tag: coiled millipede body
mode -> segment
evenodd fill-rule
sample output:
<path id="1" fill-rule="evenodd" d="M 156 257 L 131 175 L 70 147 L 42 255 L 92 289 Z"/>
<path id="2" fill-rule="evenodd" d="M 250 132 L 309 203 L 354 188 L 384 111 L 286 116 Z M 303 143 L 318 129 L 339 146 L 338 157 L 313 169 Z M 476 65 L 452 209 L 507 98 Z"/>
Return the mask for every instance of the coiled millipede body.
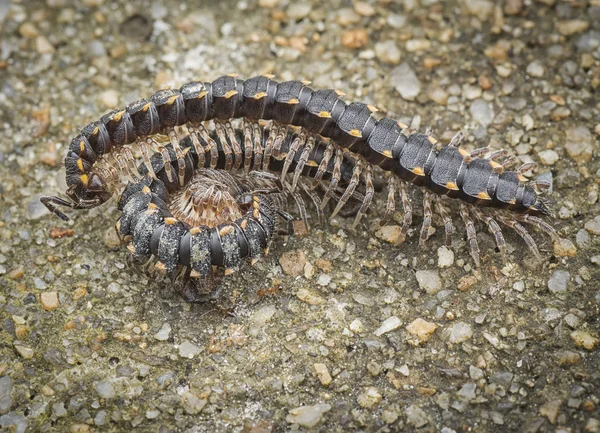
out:
<path id="1" fill-rule="evenodd" d="M 216 169 L 221 151 L 224 158 L 222 169 L 249 171 L 251 166 L 271 171 L 269 159 L 281 160 L 280 175 L 283 182 L 291 169 L 295 173 L 289 189 L 293 193 L 305 168 L 313 169 L 317 182 L 326 171 L 330 172 L 329 187 L 323 198 L 320 209 L 334 196 L 338 202 L 333 215 L 352 197 L 362 192 L 362 205 L 355 219 L 356 224 L 370 205 L 373 194 L 373 169 L 378 167 L 391 173 L 388 183 L 388 202 L 385 220 L 394 210 L 395 197 L 399 191 L 404 209 L 403 235 L 407 232 L 412 220 L 412 207 L 407 191 L 407 184 L 411 183 L 425 188 L 423 203 L 424 218 L 420 238 L 421 243 L 428 238 L 434 208 L 443 218 L 447 244 L 454 230 L 452 220 L 438 196 L 460 200 L 460 214 L 466 226 L 467 239 L 474 260 L 478 267 L 480 262 L 473 217 L 483 222 L 493 235 L 502 254 L 506 256 L 506 246 L 499 223 L 511 227 L 524 239 L 537 258 L 539 254 L 534 240 L 520 222 L 531 224 L 548 233 L 555 241 L 559 239 L 555 230 L 540 217 L 550 213 L 540 191 L 547 185 L 534 182 L 527 183 L 523 173 L 531 168 L 532 164 L 525 164 L 515 171 L 508 170 L 511 157 L 500 163 L 495 161 L 507 155 L 503 150 L 490 153 L 488 148 L 468 152 L 460 147 L 461 133 L 448 144 L 438 149 L 438 142 L 428 133 L 411 133 L 405 125 L 391 118 L 374 118 L 375 107 L 357 102 L 348 104 L 341 99 L 342 93 L 334 90 L 312 90 L 305 81 L 275 82 L 270 75 L 242 80 L 228 74 L 211 82 L 191 82 L 180 88 L 159 91 L 149 98 L 136 101 L 125 108 L 114 110 L 88 125 L 72 141 L 65 161 L 69 201 L 56 197 L 42 197 L 44 204 L 60 218 L 68 218 L 56 206 L 80 209 L 98 206 L 111 197 L 110 186 L 115 171 L 126 173 L 135 180 L 138 175 L 130 144 L 135 143 L 151 177 L 156 177 L 151 164 L 151 154 L 155 152 L 170 160 L 167 149 L 154 140 L 157 135 L 167 136 L 176 158 L 179 183 L 183 185 L 186 153 L 181 141 L 186 137 L 200 165 Z M 342 163 L 349 153 L 353 162 L 341 196 L 336 196 L 342 176 Z M 281 149 L 291 132 L 296 136 L 284 153 Z M 243 126 L 237 133 L 231 123 L 237 119 L 243 119 Z M 320 162 L 310 157 L 319 146 L 322 150 Z M 490 213 L 485 208 L 499 208 L 509 212 Z M 107 163 L 113 156 L 114 164 Z"/>

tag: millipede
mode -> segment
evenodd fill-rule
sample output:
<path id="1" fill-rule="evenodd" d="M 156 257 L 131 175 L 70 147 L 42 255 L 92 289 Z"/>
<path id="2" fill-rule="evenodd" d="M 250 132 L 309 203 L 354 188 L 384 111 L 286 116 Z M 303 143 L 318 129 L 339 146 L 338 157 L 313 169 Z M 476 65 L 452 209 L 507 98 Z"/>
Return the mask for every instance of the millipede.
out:
<path id="1" fill-rule="evenodd" d="M 458 202 L 471 254 L 478 268 L 480 263 L 474 220 L 482 221 L 492 234 L 502 255 L 506 259 L 506 245 L 500 224 L 510 227 L 523 239 L 536 257 L 541 258 L 536 243 L 522 223 L 530 224 L 545 232 L 555 241 L 560 239 L 555 229 L 542 218 L 550 213 L 547 202 L 542 195 L 548 185 L 542 182 L 528 182 L 524 174 L 533 168 L 533 164 L 525 164 L 515 170 L 509 169 L 514 160 L 503 150 L 477 149 L 471 152 L 459 147 L 463 136 L 460 132 L 446 146 L 440 146 L 429 131 L 421 133 L 411 131 L 407 125 L 387 117 L 376 118 L 374 106 L 357 102 L 345 103 L 342 92 L 330 89 L 313 90 L 307 81 L 276 82 L 270 74 L 242 80 L 235 75 L 225 75 L 212 82 L 191 82 L 177 89 L 160 90 L 149 98 L 136 101 L 124 108 L 111 111 L 85 127 L 71 142 L 65 161 L 68 200 L 57 197 L 42 197 L 42 201 L 58 218 L 69 219 L 57 208 L 86 209 L 101 205 L 113 195 L 114 181 L 124 174 L 131 179 L 141 178 L 133 151 L 139 154 L 149 178 L 158 178 L 152 163 L 153 155 L 160 155 L 165 163 L 162 169 L 170 181 L 176 178 L 180 186 L 185 184 L 187 155 L 196 155 L 198 167 L 248 173 L 251 168 L 277 172 L 289 193 L 294 193 L 301 175 L 310 172 L 316 183 L 328 172 L 328 186 L 318 207 L 321 211 L 333 197 L 337 203 L 331 215 L 335 216 L 351 197 L 360 197 L 361 204 L 354 221 L 355 226 L 369 207 L 374 194 L 373 169 L 381 169 L 391 174 L 387 179 L 388 195 L 383 223 L 394 213 L 396 196 L 400 196 L 404 212 L 402 231 L 404 237 L 412 221 L 412 206 L 407 185 L 413 184 L 423 188 L 423 221 L 419 238 L 421 244 L 429 237 L 434 208 L 443 220 L 447 245 L 451 243 L 454 228 L 452 219 L 445 205 L 448 197 Z M 159 142 L 156 137 L 168 137 L 168 146 Z M 241 122 L 241 128 L 234 127 L 235 122 Z M 271 166 L 271 159 L 281 162 Z"/>

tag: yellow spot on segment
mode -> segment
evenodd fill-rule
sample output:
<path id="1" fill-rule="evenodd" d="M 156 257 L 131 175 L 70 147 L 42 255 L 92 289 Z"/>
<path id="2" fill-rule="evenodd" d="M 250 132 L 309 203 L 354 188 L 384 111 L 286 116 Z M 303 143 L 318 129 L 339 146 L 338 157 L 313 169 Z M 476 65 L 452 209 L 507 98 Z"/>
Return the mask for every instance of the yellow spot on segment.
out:
<path id="1" fill-rule="evenodd" d="M 307 86 L 311 84 L 312 82 L 308 80 L 302 80 L 301 83 Z"/>
<path id="2" fill-rule="evenodd" d="M 229 73 L 231 74 L 227 74 L 227 76 L 234 78 L 235 78 L 240 74 L 236 73 Z"/>
<path id="3" fill-rule="evenodd" d="M 92 132 L 92 135 L 97 135 L 99 131 L 99 127 L 97 125 Z"/>
<path id="4" fill-rule="evenodd" d="M 253 265 L 258 262 L 258 259 L 256 258 L 251 258 L 250 261 L 250 265 Z"/>
<path id="5" fill-rule="evenodd" d="M 123 109 L 122 111 L 115 113 L 115 114 L 112 119 L 113 121 L 118 122 L 122 119 L 122 117 L 125 112 Z"/>
<path id="6" fill-rule="evenodd" d="M 228 99 L 238 94 L 238 91 L 236 90 L 231 90 L 227 92 L 226 92 L 224 96 L 225 99 Z"/>
<path id="7" fill-rule="evenodd" d="M 165 224 L 168 225 L 173 225 L 177 223 L 178 222 L 176 218 L 170 217 L 166 217 L 164 220 Z"/>
<path id="8" fill-rule="evenodd" d="M 489 162 L 492 168 L 497 169 L 504 166 L 502 166 L 502 165 L 492 160 L 489 161 Z"/>
<path id="9" fill-rule="evenodd" d="M 487 192 L 483 191 L 477 194 L 477 197 L 482 200 L 491 200 L 491 198 Z"/>
<path id="10" fill-rule="evenodd" d="M 83 185 L 87 187 L 88 185 L 89 179 L 87 175 L 88 174 L 82 174 L 80 177 L 80 179 Z"/>
<path id="11" fill-rule="evenodd" d="M 299 100 L 297 98 L 293 98 L 289 100 L 286 103 L 290 105 L 295 105 L 299 103 Z"/>
<path id="12" fill-rule="evenodd" d="M 84 140 L 81 140 L 79 144 L 80 150 L 81 153 L 85 153 L 85 144 Z"/>
<path id="13" fill-rule="evenodd" d="M 335 89 L 334 92 L 340 97 L 342 97 L 346 95 L 345 92 L 342 91 L 338 89 Z"/>
<path id="14" fill-rule="evenodd" d="M 256 207 L 253 211 L 253 218 L 258 219 L 259 219 L 260 214 L 258 209 Z"/>
<path id="15" fill-rule="evenodd" d="M 390 150 L 384 150 L 382 153 L 382 155 L 388 158 L 392 158 L 393 156 L 392 151 Z"/>
<path id="16" fill-rule="evenodd" d="M 130 252 L 131 254 L 135 254 L 135 249 L 133 244 L 131 242 L 127 247 L 127 248 Z"/>
<path id="17" fill-rule="evenodd" d="M 308 160 L 305 165 L 311 167 L 318 167 L 319 164 L 314 160 Z"/>
<path id="18" fill-rule="evenodd" d="M 514 204 L 512 205 L 516 204 L 516 199 L 512 198 L 514 199 L 509 200 L 508 204 L 509 203 L 510 204 Z"/>
<path id="19" fill-rule="evenodd" d="M 456 183 L 454 182 L 449 182 L 445 184 L 445 187 L 450 190 L 457 190 L 459 189 Z"/>
<path id="20" fill-rule="evenodd" d="M 517 177 L 520 182 L 527 182 L 528 180 L 529 179 L 524 176 L 520 174 L 517 174 Z"/>
<path id="21" fill-rule="evenodd" d="M 404 129 L 408 128 L 408 125 L 405 124 L 399 121 L 397 123 L 400 128 Z"/>
<path id="22" fill-rule="evenodd" d="M 202 276 L 203 275 L 199 272 L 195 270 L 192 270 L 190 273 L 190 277 L 194 278 L 198 278 Z"/>
<path id="23" fill-rule="evenodd" d="M 147 111 L 148 111 L 152 104 L 152 102 L 150 102 L 146 103 L 142 108 L 142 111 L 146 112 Z"/>
<path id="24" fill-rule="evenodd" d="M 372 105 L 367 105 L 367 108 L 373 113 L 380 111 L 378 109 L 378 108 Z"/>
<path id="25" fill-rule="evenodd" d="M 259 92 L 253 96 L 253 99 L 258 100 L 259 100 L 269 95 L 268 94 L 267 92 Z"/>
<path id="26" fill-rule="evenodd" d="M 82 172 L 84 172 L 83 161 L 80 157 L 77 161 L 77 165 L 78 169 Z"/>
<path id="27" fill-rule="evenodd" d="M 168 99 L 166 103 L 167 105 L 171 105 L 175 103 L 175 102 L 179 97 L 179 95 L 173 95 Z"/>
<path id="28" fill-rule="evenodd" d="M 429 142 L 433 145 L 437 144 L 438 142 L 434 137 L 430 136 L 427 137 L 427 138 Z"/>
<path id="29" fill-rule="evenodd" d="M 331 112 L 326 111 L 322 111 L 318 113 L 318 117 L 325 118 L 331 118 Z"/>
<path id="30" fill-rule="evenodd" d="M 357 129 L 353 129 L 348 132 L 349 134 L 355 137 L 361 138 L 362 136 L 362 135 L 361 131 Z"/>
<path id="31" fill-rule="evenodd" d="M 267 255 L 269 254 L 269 249 L 268 247 L 264 249 L 264 254 Z"/>
<path id="32" fill-rule="evenodd" d="M 224 275 L 230 275 L 234 273 L 234 269 L 230 268 L 226 268 L 224 271 Z"/>
<path id="33" fill-rule="evenodd" d="M 145 194 L 151 194 L 151 191 L 149 187 L 145 185 L 144 187 L 143 185 L 142 192 Z"/>
<path id="34" fill-rule="evenodd" d="M 424 171 L 422 167 L 416 167 L 411 170 L 414 174 L 415 174 L 419 176 L 423 176 L 425 175 Z"/>
<path id="35" fill-rule="evenodd" d="M 120 218 L 115 224 L 115 228 L 117 232 L 120 232 L 120 228 L 121 224 L 120 223 Z"/>
<path id="36" fill-rule="evenodd" d="M 245 230 L 248 224 L 248 220 L 246 219 L 244 219 L 239 225 L 242 230 Z"/>
<path id="37" fill-rule="evenodd" d="M 275 75 L 271 74 L 265 74 L 262 76 L 268 79 L 271 79 L 275 77 Z"/>
<path id="38" fill-rule="evenodd" d="M 228 235 L 232 233 L 235 230 L 233 226 L 226 226 L 222 228 L 221 228 L 219 232 L 219 235 L 223 237 Z"/>
<path id="39" fill-rule="evenodd" d="M 208 91 L 202 91 L 201 93 L 200 91 L 197 97 L 197 99 L 201 99 L 208 94 Z"/>
<path id="40" fill-rule="evenodd" d="M 157 270 L 165 272 L 167 270 L 166 267 L 162 262 L 158 261 L 155 265 L 155 267 Z"/>
<path id="41" fill-rule="evenodd" d="M 192 235 L 196 235 L 200 233 L 201 233 L 201 228 L 199 227 L 194 227 L 190 229 L 190 234 Z"/>
<path id="42" fill-rule="evenodd" d="M 158 206 L 154 203 L 149 203 L 148 206 L 148 210 L 154 210 L 158 209 Z"/>
<path id="43" fill-rule="evenodd" d="M 464 157 L 470 157 L 470 153 L 466 150 L 462 148 L 459 148 L 458 150 L 460 154 Z"/>

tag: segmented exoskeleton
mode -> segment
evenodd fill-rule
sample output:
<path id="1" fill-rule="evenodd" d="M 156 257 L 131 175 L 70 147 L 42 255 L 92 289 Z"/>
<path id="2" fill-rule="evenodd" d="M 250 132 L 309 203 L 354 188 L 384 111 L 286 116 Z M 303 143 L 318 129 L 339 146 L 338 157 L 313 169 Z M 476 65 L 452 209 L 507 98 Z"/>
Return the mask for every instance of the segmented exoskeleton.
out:
<path id="1" fill-rule="evenodd" d="M 182 136 L 177 127 L 187 127 L 187 134 L 197 155 L 210 154 L 210 167 L 216 165 L 217 146 L 206 125 L 208 121 L 214 121 L 214 129 L 226 155 L 225 169 L 248 168 L 253 155 L 263 158 L 279 157 L 281 144 L 287 136 L 289 127 L 297 127 L 297 138 L 289 148 L 282 169 L 282 180 L 296 158 L 300 173 L 310 161 L 309 157 L 319 136 L 331 140 L 324 155 L 326 166 L 333 157 L 334 168 L 344 156 L 342 150 L 356 155 L 354 178 L 339 200 L 334 215 L 354 192 L 362 177 L 365 187 L 365 204 L 357 216 L 357 222 L 372 198 L 371 172 L 375 165 L 394 174 L 389 183 L 388 210 L 393 211 L 393 198 L 399 189 L 405 211 L 403 234 L 407 231 L 412 219 L 411 206 L 406 189 L 406 181 L 421 186 L 434 193 L 458 199 L 481 209 L 485 207 L 504 208 L 521 215 L 515 217 L 543 229 L 556 239 L 557 235 L 549 225 L 535 215 L 546 215 L 548 209 L 538 190 L 543 184 L 526 183 L 522 173 L 532 167 L 527 164 L 515 171 L 506 170 L 509 159 L 500 164 L 494 160 L 505 155 L 503 151 L 494 152 L 487 158 L 479 158 L 484 153 L 481 149 L 470 153 L 459 147 L 461 135 L 457 135 L 448 145 L 438 150 L 436 140 L 428 134 L 408 133 L 406 125 L 389 118 L 374 119 L 375 106 L 359 103 L 345 104 L 338 90 L 311 90 L 308 82 L 292 81 L 278 83 L 269 76 L 259 76 L 244 81 L 228 75 L 219 78 L 211 83 L 197 82 L 188 83 L 178 90 L 162 90 L 152 96 L 132 103 L 127 108 L 113 111 L 87 126 L 73 139 L 66 161 L 69 202 L 56 197 L 45 197 L 41 200 L 58 216 L 66 218 L 55 206 L 61 205 L 73 208 L 95 207 L 110 198 L 105 172 L 94 170 L 96 162 L 114 153 L 117 167 L 135 177 L 135 161 L 127 144 L 136 143 L 148 167 L 151 151 L 166 152 L 154 139 L 157 134 L 167 135 L 181 168 L 185 157 L 180 143 Z M 421 241 L 427 239 L 432 216 L 433 196 L 427 191 L 424 196 L 424 222 L 421 232 Z M 461 215 L 467 227 L 467 235 L 475 261 L 479 264 L 473 224 L 469 216 L 469 208 L 461 206 Z M 504 243 L 498 224 L 492 216 L 478 211 L 475 216 L 485 222 L 502 250 Z M 525 239 L 537 256 L 537 248 L 524 227 L 514 220 L 503 216 L 500 221 L 512 227 Z M 448 240 L 452 231 L 452 221 L 439 203 L 434 204 L 444 220 Z M 243 134 L 239 140 L 230 123 L 234 119 L 245 119 Z M 323 201 L 327 202 L 337 188 L 340 175 L 333 171 L 330 188 Z M 257 122 L 270 121 L 268 139 L 264 140 L 264 130 Z M 244 153 L 243 160 L 236 158 Z"/>

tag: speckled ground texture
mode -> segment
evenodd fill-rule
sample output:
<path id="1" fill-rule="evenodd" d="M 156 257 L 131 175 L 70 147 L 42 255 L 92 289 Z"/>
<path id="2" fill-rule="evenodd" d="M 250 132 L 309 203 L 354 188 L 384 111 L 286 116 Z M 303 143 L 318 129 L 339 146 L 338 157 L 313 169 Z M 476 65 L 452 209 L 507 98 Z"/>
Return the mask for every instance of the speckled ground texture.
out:
<path id="1" fill-rule="evenodd" d="M 0 1 L 0 386 L 0 430 L 10 432 L 270 432 L 283 431 L 600 432 L 600 358 L 599 354 L 600 266 L 599 140 L 600 130 L 600 2 L 592 0 L 435 1 L 431 0 L 299 2 L 280 0 L 203 2 L 82 0 Z M 358 230 L 351 229 L 351 218 L 337 218 L 328 226 L 288 241 L 280 239 L 267 259 L 222 281 L 220 294 L 206 304 L 190 305 L 130 267 L 127 250 L 119 246 L 112 228 L 118 215 L 114 200 L 94 211 L 71 212 L 75 222 L 66 225 L 44 210 L 37 198 L 65 190 L 61 161 L 71 136 L 101 114 L 166 86 L 177 86 L 195 79 L 210 80 L 232 71 L 248 77 L 272 71 L 280 79 L 310 79 L 314 86 L 344 89 L 347 99 L 375 104 L 383 113 L 423 129 L 430 125 L 443 143 L 460 129 L 467 133 L 466 147 L 506 148 L 523 162 L 539 162 L 533 176 L 553 181 L 554 225 L 566 241 L 556 251 L 546 235 L 535 232 L 545 263 L 537 264 L 520 238 L 506 231 L 511 262 L 504 266 L 486 229 L 478 227 L 483 259 L 481 279 L 475 280 L 458 213 L 452 213 L 461 229 L 450 252 L 443 247 L 441 225 L 424 247 L 418 247 L 419 210 L 415 218 L 415 230 L 404 245 L 393 245 L 397 225 L 377 233 L 385 196 L 379 194 L 376 205 Z M 420 192 L 413 188 L 415 209 L 419 208 Z"/>

